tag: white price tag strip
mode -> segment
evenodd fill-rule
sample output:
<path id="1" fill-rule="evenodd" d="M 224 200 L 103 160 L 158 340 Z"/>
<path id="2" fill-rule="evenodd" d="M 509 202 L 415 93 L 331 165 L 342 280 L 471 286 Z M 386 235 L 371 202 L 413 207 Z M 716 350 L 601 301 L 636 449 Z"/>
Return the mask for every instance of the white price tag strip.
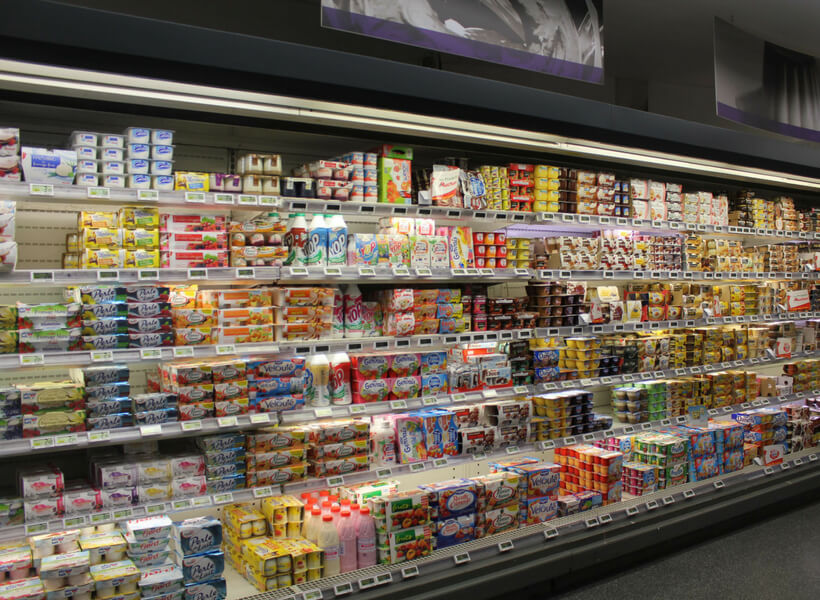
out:
<path id="1" fill-rule="evenodd" d="M 514 543 L 510 540 L 499 542 L 498 546 L 499 552 L 502 553 L 510 551 L 514 549 Z"/>
<path id="2" fill-rule="evenodd" d="M 453 560 L 456 565 L 459 565 L 467 563 L 471 561 L 470 554 L 467 552 L 456 554 L 453 558 Z"/>
<path id="3" fill-rule="evenodd" d="M 20 365 L 24 367 L 31 366 L 37 366 L 44 365 L 45 361 L 44 354 L 38 353 L 33 354 L 20 354 L 19 357 Z"/>
<path id="4" fill-rule="evenodd" d="M 220 417 L 217 419 L 217 423 L 220 428 L 234 427 L 238 427 L 238 421 L 236 416 L 227 416 L 225 417 Z"/>
<path id="5" fill-rule="evenodd" d="M 144 425 L 140 427 L 140 433 L 141 437 L 146 437 L 158 435 L 162 435 L 162 425 L 158 424 L 151 425 Z"/>

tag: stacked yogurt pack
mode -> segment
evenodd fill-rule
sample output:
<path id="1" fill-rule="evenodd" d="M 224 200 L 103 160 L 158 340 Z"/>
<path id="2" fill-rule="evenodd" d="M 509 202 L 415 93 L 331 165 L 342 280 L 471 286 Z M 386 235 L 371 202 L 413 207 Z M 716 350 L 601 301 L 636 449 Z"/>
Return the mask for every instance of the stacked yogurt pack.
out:
<path id="1" fill-rule="evenodd" d="M 153 129 L 141 127 L 129 127 L 121 134 L 100 133 L 87 131 L 74 131 L 70 137 L 70 146 L 77 155 L 77 169 L 76 184 L 85 186 L 94 187 L 170 190 L 174 188 L 173 168 L 174 160 L 173 131 L 164 129 Z"/>

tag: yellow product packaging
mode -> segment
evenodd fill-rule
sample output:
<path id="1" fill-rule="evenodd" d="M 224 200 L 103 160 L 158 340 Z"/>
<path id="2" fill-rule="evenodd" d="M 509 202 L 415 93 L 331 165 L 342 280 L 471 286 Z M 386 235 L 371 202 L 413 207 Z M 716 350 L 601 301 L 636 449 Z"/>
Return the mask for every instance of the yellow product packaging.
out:
<path id="1" fill-rule="evenodd" d="M 125 250 L 123 268 L 159 268 L 160 264 L 160 254 L 159 250 Z"/>
<path id="2" fill-rule="evenodd" d="M 159 231 L 155 229 L 151 230 L 147 229 L 138 228 L 136 229 L 127 229 L 123 230 L 123 245 L 128 250 L 151 250 L 159 248 Z"/>
<path id="3" fill-rule="evenodd" d="M 261 508 L 262 512 L 268 521 L 272 523 L 301 523 L 304 518 L 304 505 L 300 500 L 293 496 L 288 495 L 268 497 L 263 500 Z"/>
<path id="4" fill-rule="evenodd" d="M 149 207 L 122 207 L 119 212 L 119 226 L 126 229 L 157 229 L 159 226 L 159 212 L 157 208 Z"/>
<path id="5" fill-rule="evenodd" d="M 103 269 L 122 268 L 125 262 L 125 250 L 93 249 L 85 249 L 82 254 L 81 261 L 81 267 L 87 269 Z"/>
<path id="6" fill-rule="evenodd" d="M 123 239 L 122 230 L 117 228 L 83 228 L 80 232 L 80 243 L 82 248 L 95 250 L 100 249 L 115 249 L 123 246 Z"/>
<path id="7" fill-rule="evenodd" d="M 114 229 L 119 227 L 119 223 L 118 214 L 114 212 L 104 211 L 81 211 L 78 215 L 78 229 L 93 228 L 105 228 Z"/>
<path id="8" fill-rule="evenodd" d="M 208 173 L 194 172 L 174 172 L 175 182 L 175 190 L 193 191 L 200 192 L 209 192 L 209 180 L 210 178 Z"/>

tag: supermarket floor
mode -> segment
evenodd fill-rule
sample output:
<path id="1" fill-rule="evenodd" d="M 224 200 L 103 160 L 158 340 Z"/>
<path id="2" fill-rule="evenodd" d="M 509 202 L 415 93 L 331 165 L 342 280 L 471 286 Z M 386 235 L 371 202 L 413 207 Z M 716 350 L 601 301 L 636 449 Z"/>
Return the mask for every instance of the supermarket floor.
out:
<path id="1" fill-rule="evenodd" d="M 531 598 L 548 598 L 558 600 L 598 600 L 602 598 L 640 598 L 644 600 L 692 600 L 714 598 L 766 600 L 783 599 L 797 600 L 818 598 L 820 587 L 820 501 L 815 501 L 780 515 L 754 522 L 713 538 L 609 576 L 554 595 L 530 594 Z"/>

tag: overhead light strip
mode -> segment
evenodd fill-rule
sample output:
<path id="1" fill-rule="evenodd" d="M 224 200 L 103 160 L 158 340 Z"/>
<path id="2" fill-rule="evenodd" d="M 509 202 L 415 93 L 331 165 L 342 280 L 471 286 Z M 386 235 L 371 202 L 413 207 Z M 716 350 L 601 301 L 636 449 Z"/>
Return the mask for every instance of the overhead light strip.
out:
<path id="1" fill-rule="evenodd" d="M 452 140 L 501 145 L 592 158 L 624 161 L 669 170 L 680 170 L 712 176 L 718 175 L 740 180 L 750 180 L 812 190 L 820 190 L 820 179 L 734 165 L 689 157 L 601 144 L 586 140 L 568 138 L 545 133 L 381 109 L 279 96 L 253 92 L 104 73 L 0 59 L 0 86 L 46 94 L 120 101 L 150 105 L 177 107 L 208 112 L 223 112 L 268 118 L 285 117 L 293 121 L 335 125 L 341 124 L 378 131 L 397 131 L 434 138 L 441 137 Z"/>

